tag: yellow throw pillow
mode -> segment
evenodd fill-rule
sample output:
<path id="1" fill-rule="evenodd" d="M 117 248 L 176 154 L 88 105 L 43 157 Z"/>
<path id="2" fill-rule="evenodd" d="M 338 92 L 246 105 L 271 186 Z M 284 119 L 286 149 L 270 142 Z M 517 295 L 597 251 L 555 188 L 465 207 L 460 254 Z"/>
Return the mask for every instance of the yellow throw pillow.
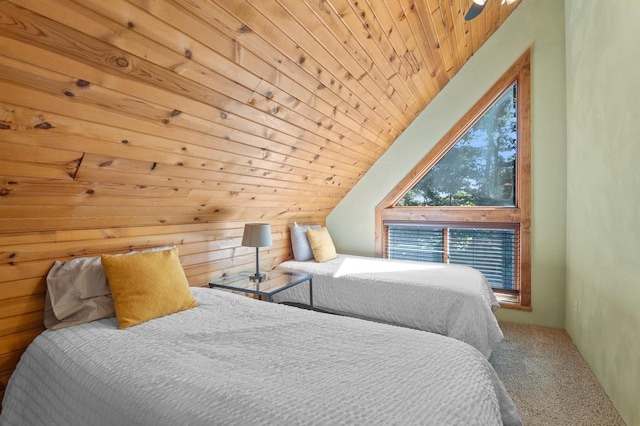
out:
<path id="1" fill-rule="evenodd" d="M 336 250 L 330 235 L 326 227 L 322 227 L 319 229 L 315 229 L 311 228 L 307 230 L 307 235 L 312 252 L 315 260 L 320 263 L 328 261 L 337 258 Z"/>
<path id="2" fill-rule="evenodd" d="M 197 306 L 190 289 L 189 284 L 180 263 L 177 248 L 155 252 L 148 252 L 124 256 L 112 255 L 101 255 L 101 261 L 107 277 L 114 301 L 116 316 L 118 320 L 120 330 L 152 319 L 188 309 Z"/>

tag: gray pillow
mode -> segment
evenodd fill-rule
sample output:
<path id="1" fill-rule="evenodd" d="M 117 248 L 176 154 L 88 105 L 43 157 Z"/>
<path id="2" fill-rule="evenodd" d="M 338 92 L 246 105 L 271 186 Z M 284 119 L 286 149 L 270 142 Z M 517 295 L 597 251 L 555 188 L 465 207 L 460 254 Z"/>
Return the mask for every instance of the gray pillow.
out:
<path id="1" fill-rule="evenodd" d="M 69 261 L 56 261 L 47 275 L 47 292 L 45 300 L 45 307 L 44 324 L 47 329 L 57 329 L 115 316 L 114 305 L 109 286 L 102 266 L 100 257 L 87 257 L 74 259 Z"/>
<path id="2" fill-rule="evenodd" d="M 44 324 L 47 329 L 57 329 L 85 323 L 105 318 L 115 317 L 114 304 L 107 278 L 102 265 L 100 256 L 78 258 L 67 261 L 56 261 L 50 270 L 46 278 L 47 286 L 45 301 Z M 176 246 L 167 246 L 142 250 L 141 252 L 158 251 L 171 249 Z M 128 255 L 138 253 L 138 251 L 121 254 Z"/>
<path id="3" fill-rule="evenodd" d="M 291 237 L 293 256 L 296 261 L 305 261 L 314 259 L 312 251 L 308 240 L 306 231 L 310 228 L 315 229 L 320 229 L 322 225 L 298 225 L 295 221 L 291 228 Z"/>

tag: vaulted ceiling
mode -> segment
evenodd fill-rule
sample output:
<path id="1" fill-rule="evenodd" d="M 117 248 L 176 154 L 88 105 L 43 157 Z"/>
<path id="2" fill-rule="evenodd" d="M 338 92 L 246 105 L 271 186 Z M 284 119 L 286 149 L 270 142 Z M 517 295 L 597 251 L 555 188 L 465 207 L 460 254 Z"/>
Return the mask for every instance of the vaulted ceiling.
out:
<path id="1" fill-rule="evenodd" d="M 268 220 L 280 234 L 279 259 L 287 257 L 286 225 L 294 222 L 321 222 L 372 165 L 502 23 L 520 2 L 490 0 L 481 15 L 470 23 L 463 20 L 471 0 L 0 0 L 0 246 L 9 244 L 6 261 L 14 266 L 22 259 L 46 259 L 40 271 L 46 271 L 51 259 L 121 249 L 123 241 L 106 245 L 102 237 L 139 238 L 127 242 L 129 247 L 188 241 L 184 226 L 192 226 L 189 232 L 212 232 L 206 239 L 228 239 L 223 243 L 185 247 L 182 253 L 193 253 L 193 264 L 211 262 L 213 249 L 236 249 L 243 222 Z M 69 241 L 68 248 L 24 257 L 25 246 L 53 233 L 52 242 Z M 220 255 L 223 259 L 234 258 L 236 251 Z"/>

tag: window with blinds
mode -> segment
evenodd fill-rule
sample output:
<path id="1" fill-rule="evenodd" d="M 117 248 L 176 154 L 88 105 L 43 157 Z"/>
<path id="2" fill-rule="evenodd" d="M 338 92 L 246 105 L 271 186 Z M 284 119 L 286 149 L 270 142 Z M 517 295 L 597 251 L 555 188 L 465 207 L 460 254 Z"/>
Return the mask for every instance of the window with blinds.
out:
<path id="1" fill-rule="evenodd" d="M 464 228 L 423 225 L 407 225 L 389 224 L 387 228 L 387 254 L 389 259 L 396 259 L 437 262 L 467 265 L 481 271 L 485 276 L 493 289 L 512 292 L 518 290 L 517 263 L 517 255 L 519 251 L 519 236 L 516 229 L 500 229 Z"/>
<path id="2" fill-rule="evenodd" d="M 502 306 L 531 311 L 531 124 L 530 57 L 527 51 L 498 81 L 419 162 L 376 207 L 376 255 L 391 258 L 468 265 L 481 271 L 486 277 Z"/>

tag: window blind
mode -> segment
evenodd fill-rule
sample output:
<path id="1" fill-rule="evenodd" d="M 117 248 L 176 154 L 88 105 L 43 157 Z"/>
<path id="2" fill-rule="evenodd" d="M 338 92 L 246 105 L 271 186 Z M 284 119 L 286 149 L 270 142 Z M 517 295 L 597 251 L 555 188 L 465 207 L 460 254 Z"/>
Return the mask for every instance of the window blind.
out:
<path id="1" fill-rule="evenodd" d="M 419 261 L 443 262 L 444 256 L 444 249 L 443 228 L 421 226 L 391 225 L 388 228 L 387 254 L 389 259 L 395 259 Z"/>
<path id="2" fill-rule="evenodd" d="M 517 254 L 519 250 L 519 236 L 517 230 L 513 229 L 454 228 L 423 225 L 387 224 L 387 258 L 392 259 L 438 262 L 467 265 L 479 270 L 484 274 L 492 288 L 500 290 L 506 290 L 517 291 Z"/>
<path id="3" fill-rule="evenodd" d="M 481 271 L 485 276 L 493 288 L 509 290 L 515 290 L 515 260 L 516 239 L 515 230 L 511 229 L 449 229 L 449 263 L 468 265 Z"/>

